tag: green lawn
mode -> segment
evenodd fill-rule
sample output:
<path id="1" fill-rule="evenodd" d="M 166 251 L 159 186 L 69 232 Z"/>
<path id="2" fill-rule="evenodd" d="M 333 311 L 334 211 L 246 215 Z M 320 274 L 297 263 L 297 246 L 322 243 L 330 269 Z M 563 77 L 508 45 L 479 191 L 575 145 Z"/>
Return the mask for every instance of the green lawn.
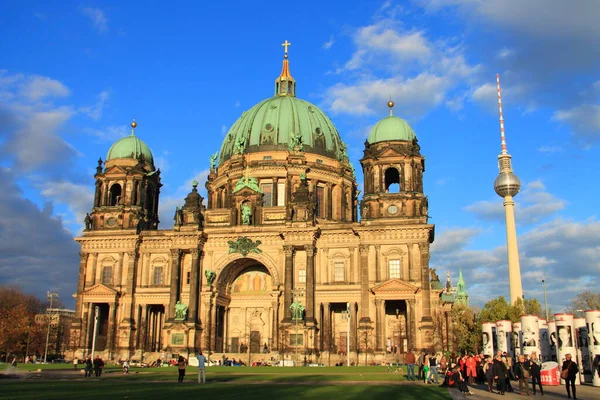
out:
<path id="1" fill-rule="evenodd" d="M 30 372 L 39 369 L 40 365 L 21 365 L 18 369 L 20 375 L 25 378 L 18 381 L 0 379 L 0 399 L 47 400 L 83 399 L 95 400 L 99 398 L 118 399 L 165 399 L 207 396 L 217 399 L 258 399 L 265 400 L 306 398 L 335 400 L 350 399 L 418 399 L 447 400 L 451 399 L 446 390 L 433 385 L 395 384 L 405 380 L 404 376 L 386 373 L 385 367 L 286 367 L 282 368 L 268 367 L 207 367 L 207 385 L 199 385 L 195 382 L 197 368 L 188 367 L 184 384 L 177 384 L 177 368 L 132 369 L 129 375 L 123 375 L 117 367 L 108 366 L 101 378 L 86 378 L 70 370 L 73 366 L 42 365 L 42 373 Z"/>

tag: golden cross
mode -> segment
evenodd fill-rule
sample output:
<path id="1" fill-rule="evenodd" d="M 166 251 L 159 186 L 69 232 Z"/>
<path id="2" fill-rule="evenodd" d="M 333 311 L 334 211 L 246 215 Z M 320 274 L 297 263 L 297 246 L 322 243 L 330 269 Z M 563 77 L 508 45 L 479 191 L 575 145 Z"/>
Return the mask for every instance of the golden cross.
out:
<path id="1" fill-rule="evenodd" d="M 284 53 L 287 57 L 288 50 L 288 47 L 292 44 L 286 40 L 285 41 L 282 45 L 284 48 Z"/>

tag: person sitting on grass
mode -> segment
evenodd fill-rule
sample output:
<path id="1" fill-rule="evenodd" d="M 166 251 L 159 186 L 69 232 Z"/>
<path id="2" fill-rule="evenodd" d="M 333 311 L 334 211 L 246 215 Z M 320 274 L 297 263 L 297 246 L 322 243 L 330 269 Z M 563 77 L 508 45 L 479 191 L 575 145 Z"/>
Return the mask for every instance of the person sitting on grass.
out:
<path id="1" fill-rule="evenodd" d="M 454 371 L 452 379 L 455 383 L 460 392 L 464 393 L 466 396 L 466 394 L 473 395 L 474 393 L 470 391 L 470 390 L 467 385 L 466 381 L 462 375 L 460 368 L 455 368 Z"/>

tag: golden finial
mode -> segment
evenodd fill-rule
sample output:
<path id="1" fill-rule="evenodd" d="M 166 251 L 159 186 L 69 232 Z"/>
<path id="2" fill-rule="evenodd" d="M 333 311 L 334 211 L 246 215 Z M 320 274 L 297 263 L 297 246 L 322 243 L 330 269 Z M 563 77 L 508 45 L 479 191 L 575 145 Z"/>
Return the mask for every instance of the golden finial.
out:
<path id="1" fill-rule="evenodd" d="M 391 95 L 390 98 L 388 102 L 387 101 L 387 105 L 390 109 L 390 116 L 392 116 L 392 110 L 395 104 L 391 99 Z"/>
<path id="2" fill-rule="evenodd" d="M 286 40 L 285 40 L 283 44 L 282 45 L 284 48 L 284 58 L 288 58 L 288 47 L 292 44 Z"/>
<path id="3" fill-rule="evenodd" d="M 133 118 L 133 119 L 130 125 L 131 125 L 132 129 L 132 135 L 136 134 L 135 133 L 135 130 L 137 126 L 137 124 L 135 118 Z"/>

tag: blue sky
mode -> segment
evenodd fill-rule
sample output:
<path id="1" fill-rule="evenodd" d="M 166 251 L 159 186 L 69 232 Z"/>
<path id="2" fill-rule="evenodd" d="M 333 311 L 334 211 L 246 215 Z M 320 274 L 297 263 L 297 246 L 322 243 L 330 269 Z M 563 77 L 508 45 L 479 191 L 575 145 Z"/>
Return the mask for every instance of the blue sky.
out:
<path id="1" fill-rule="evenodd" d="M 517 0 L 417 0 L 413 1 L 363 1 L 243 2 L 158 2 L 76 1 L 46 2 L 22 1 L 5 5 L 0 20 L 0 176 L 0 283 L 17 284 L 28 292 L 43 296 L 46 290 L 58 290 L 62 300 L 70 306 L 77 279 L 79 246 L 71 239 L 81 231 L 84 214 L 91 209 L 96 161 L 105 155 L 112 143 L 127 134 L 132 116 L 138 121 L 137 135 L 150 146 L 162 173 L 161 229 L 171 229 L 174 206 L 181 205 L 194 179 L 204 182 L 211 154 L 218 150 L 225 134 L 242 112 L 272 94 L 281 66 L 283 40 L 290 40 L 290 63 L 299 97 L 318 105 L 330 116 L 347 145 L 362 186 L 359 159 L 370 128 L 388 113 L 385 104 L 390 95 L 395 102 L 394 114 L 406 119 L 416 132 L 426 159 L 425 188 L 436 233 L 430 262 L 442 277 L 449 268 L 455 281 L 461 266 L 473 303 L 481 305 L 490 297 L 508 296 L 503 201 L 493 191 L 500 145 L 494 73 L 501 73 L 507 142 L 515 171 L 522 181 L 522 192 L 515 197 L 524 295 L 543 300 L 541 279 L 547 279 L 550 307 L 558 312 L 580 291 L 599 288 L 600 226 L 597 216 L 597 178 L 600 137 L 600 28 L 595 18 L 600 14 L 600 3 L 595 1 Z"/>

